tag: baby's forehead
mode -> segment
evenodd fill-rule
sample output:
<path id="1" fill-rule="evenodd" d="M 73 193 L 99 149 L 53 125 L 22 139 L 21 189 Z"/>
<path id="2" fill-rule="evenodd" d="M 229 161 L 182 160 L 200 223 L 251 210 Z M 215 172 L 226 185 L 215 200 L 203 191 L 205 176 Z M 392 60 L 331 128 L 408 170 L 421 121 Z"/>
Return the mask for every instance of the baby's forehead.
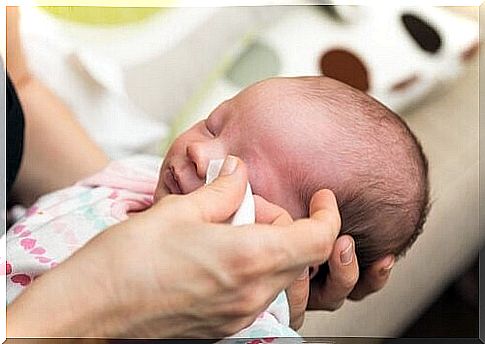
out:
<path id="1" fill-rule="evenodd" d="M 271 79 L 256 84 L 242 91 L 228 102 L 221 107 L 230 108 L 235 116 L 245 117 L 248 119 L 256 121 L 267 121 L 271 120 L 276 121 L 281 124 L 307 122 L 322 122 L 330 120 L 325 115 L 325 109 L 323 106 L 323 100 L 309 95 L 311 89 L 308 85 L 289 79 Z"/>
<path id="2" fill-rule="evenodd" d="M 273 100 L 284 100 L 294 96 L 305 91 L 305 85 L 296 79 L 294 80 L 287 78 L 273 78 L 275 79 L 270 79 L 259 82 L 243 90 L 233 98 L 234 100 L 246 103 L 264 103 Z"/>

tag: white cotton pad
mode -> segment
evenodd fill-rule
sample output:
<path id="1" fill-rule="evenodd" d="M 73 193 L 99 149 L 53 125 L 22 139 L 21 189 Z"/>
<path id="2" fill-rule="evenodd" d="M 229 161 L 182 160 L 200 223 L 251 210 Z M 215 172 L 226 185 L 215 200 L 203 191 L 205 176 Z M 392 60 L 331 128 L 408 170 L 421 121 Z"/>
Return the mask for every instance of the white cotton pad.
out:
<path id="1" fill-rule="evenodd" d="M 228 222 L 234 225 L 239 225 L 250 224 L 255 223 L 255 207 L 254 200 L 251 187 L 248 181 L 243 200 L 239 208 Z M 206 174 L 206 184 L 210 184 L 219 174 L 225 159 L 219 159 L 217 160 L 210 160 Z"/>

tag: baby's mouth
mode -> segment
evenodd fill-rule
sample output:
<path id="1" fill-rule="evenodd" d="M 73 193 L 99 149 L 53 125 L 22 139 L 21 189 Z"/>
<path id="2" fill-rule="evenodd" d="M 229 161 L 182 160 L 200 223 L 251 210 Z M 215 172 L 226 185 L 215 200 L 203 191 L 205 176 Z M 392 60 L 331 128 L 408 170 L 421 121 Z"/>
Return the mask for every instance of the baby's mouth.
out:
<path id="1" fill-rule="evenodd" d="M 164 181 L 165 185 L 168 189 L 171 194 L 183 194 L 183 191 L 177 178 L 173 166 L 170 166 L 166 171 L 164 175 Z"/>

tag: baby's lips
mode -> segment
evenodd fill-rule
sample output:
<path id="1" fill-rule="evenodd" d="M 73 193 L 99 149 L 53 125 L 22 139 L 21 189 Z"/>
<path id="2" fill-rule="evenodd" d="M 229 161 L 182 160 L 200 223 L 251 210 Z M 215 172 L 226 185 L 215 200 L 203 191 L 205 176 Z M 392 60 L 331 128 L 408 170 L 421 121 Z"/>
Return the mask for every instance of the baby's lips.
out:
<path id="1" fill-rule="evenodd" d="M 163 179 L 164 184 L 171 194 L 181 194 L 182 192 L 177 181 L 176 180 L 173 170 L 173 168 L 167 168 L 164 172 L 162 177 Z"/>

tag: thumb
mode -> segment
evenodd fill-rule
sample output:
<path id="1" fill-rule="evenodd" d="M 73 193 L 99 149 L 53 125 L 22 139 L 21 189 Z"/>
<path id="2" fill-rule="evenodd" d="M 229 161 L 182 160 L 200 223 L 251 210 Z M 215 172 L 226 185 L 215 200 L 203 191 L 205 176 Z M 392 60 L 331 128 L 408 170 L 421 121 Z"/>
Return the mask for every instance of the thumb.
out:
<path id="1" fill-rule="evenodd" d="M 169 211 L 176 216 L 183 216 L 187 220 L 194 220 L 206 222 L 223 222 L 229 218 L 239 207 L 243 199 L 245 193 L 247 182 L 247 170 L 245 164 L 238 158 L 234 156 L 227 156 L 221 169 L 220 175 L 211 184 L 205 185 L 187 195 L 177 196 L 177 200 L 170 205 L 178 208 Z"/>

